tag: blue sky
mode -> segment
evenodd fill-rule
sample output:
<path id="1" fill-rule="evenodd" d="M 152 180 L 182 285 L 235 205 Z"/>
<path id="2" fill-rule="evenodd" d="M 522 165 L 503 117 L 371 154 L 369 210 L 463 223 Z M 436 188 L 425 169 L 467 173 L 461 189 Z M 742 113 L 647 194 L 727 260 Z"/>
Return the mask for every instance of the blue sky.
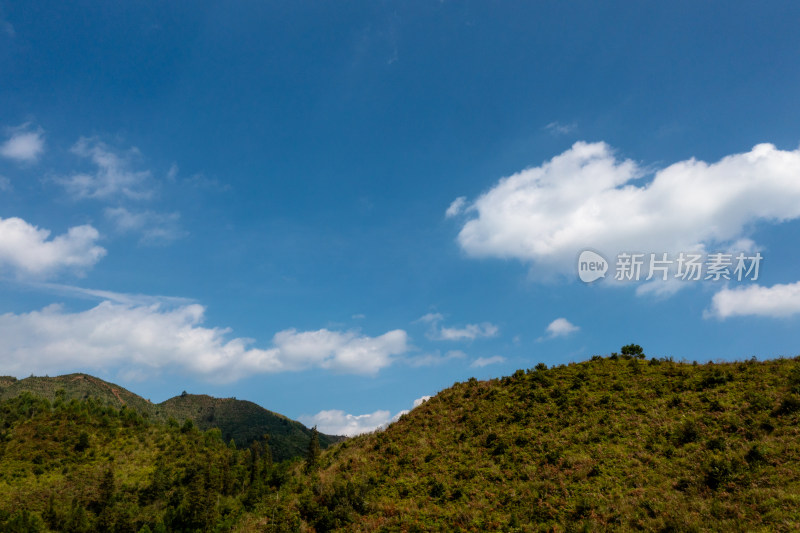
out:
<path id="1" fill-rule="evenodd" d="M 0 1 L 0 373 L 21 376 L 89 371 L 158 402 L 184 391 L 248 399 L 329 432 L 368 430 L 458 380 L 501 376 L 539 363 L 566 364 L 639 342 L 649 355 L 702 360 L 796 355 L 800 314 L 800 34 L 800 6 L 793 2 L 742 3 L 446 2 L 77 3 Z M 757 280 L 676 281 L 674 264 L 666 282 L 614 281 L 618 253 L 663 254 L 724 252 L 762 258 Z M 588 248 L 608 260 L 607 276 L 589 284 L 578 280 L 577 256 Z"/>

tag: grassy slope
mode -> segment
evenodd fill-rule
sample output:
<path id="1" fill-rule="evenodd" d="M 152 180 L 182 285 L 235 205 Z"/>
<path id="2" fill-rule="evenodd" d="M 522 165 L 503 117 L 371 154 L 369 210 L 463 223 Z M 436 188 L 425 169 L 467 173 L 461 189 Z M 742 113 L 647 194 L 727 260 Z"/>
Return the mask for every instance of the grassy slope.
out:
<path id="1" fill-rule="evenodd" d="M 247 446 L 252 441 L 262 439 L 265 434 L 270 434 L 272 452 L 275 460 L 279 461 L 303 455 L 308 445 L 311 431 L 300 423 L 265 409 L 251 402 L 231 398 L 219 399 L 204 395 L 185 395 L 177 396 L 159 404 L 154 404 L 118 385 L 84 374 L 72 374 L 56 377 L 31 377 L 20 380 L 9 377 L 0 377 L 0 399 L 13 398 L 26 391 L 53 402 L 59 393 L 64 400 L 94 398 L 117 409 L 125 405 L 138 411 L 150 419 L 165 421 L 172 417 L 180 423 L 189 418 L 202 429 L 219 428 L 226 442 L 233 438 L 239 446 Z M 335 442 L 339 442 L 343 438 L 329 435 L 319 435 L 322 449 Z"/>
<path id="2" fill-rule="evenodd" d="M 710 530 L 796 530 L 800 529 L 800 364 L 794 360 L 698 365 L 618 359 L 603 359 L 546 370 L 519 371 L 512 377 L 484 382 L 456 383 L 382 432 L 354 438 L 327 451 L 312 492 L 298 486 L 297 507 L 319 530 L 339 526 L 346 530 L 422 530 L 523 531 L 578 529 L 603 530 L 636 529 L 675 531 Z"/>

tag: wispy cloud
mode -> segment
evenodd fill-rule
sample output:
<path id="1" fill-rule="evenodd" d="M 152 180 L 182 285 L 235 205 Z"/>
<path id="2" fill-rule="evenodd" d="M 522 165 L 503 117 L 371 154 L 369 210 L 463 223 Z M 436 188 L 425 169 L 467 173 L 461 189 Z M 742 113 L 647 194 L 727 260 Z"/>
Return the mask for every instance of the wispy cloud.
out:
<path id="1" fill-rule="evenodd" d="M 3 17 L 2 10 L 0 10 L 0 33 L 4 34 L 10 38 L 14 38 L 16 34 L 14 27 L 10 22 Z"/>
<path id="2" fill-rule="evenodd" d="M 31 123 L 27 123 L 20 126 L 13 128 L 7 130 L 9 137 L 0 147 L 0 156 L 20 162 L 30 163 L 35 162 L 44 151 L 44 132 L 41 128 L 35 127 Z"/>
<path id="3" fill-rule="evenodd" d="M 577 124 L 574 122 L 566 124 L 563 124 L 557 121 L 555 121 L 548 124 L 543 128 L 555 136 L 565 135 L 571 133 L 577 128 Z"/>
<path id="4" fill-rule="evenodd" d="M 154 187 L 151 181 L 151 172 L 147 170 L 133 170 L 134 163 L 141 155 L 135 147 L 125 151 L 114 150 L 96 138 L 81 138 L 70 150 L 76 155 L 89 161 L 95 168 L 92 173 L 76 173 L 54 179 L 71 195 L 77 199 L 91 198 L 96 199 L 124 198 L 134 200 L 150 199 L 154 194 Z"/>
<path id="5" fill-rule="evenodd" d="M 448 208 L 445 213 L 445 218 L 451 218 L 458 215 L 463 212 L 464 207 L 466 204 L 466 197 L 462 196 L 457 198 L 452 202 Z"/>
<path id="6" fill-rule="evenodd" d="M 484 322 L 479 324 L 468 324 L 462 327 L 447 327 L 440 324 L 444 319 L 443 315 L 439 313 L 429 313 L 414 321 L 429 324 L 430 328 L 426 335 L 429 339 L 434 340 L 450 341 L 473 340 L 480 338 L 487 338 L 496 336 L 500 329 L 495 325 L 488 322 Z"/>
<path id="7" fill-rule="evenodd" d="M 133 232 L 141 234 L 140 244 L 151 245 L 166 244 L 187 235 L 186 231 L 182 230 L 179 223 L 180 214 L 176 212 L 163 214 L 147 210 L 136 212 L 122 207 L 106 208 L 104 212 L 106 218 L 114 224 L 117 230 L 122 233 Z"/>
<path id="8" fill-rule="evenodd" d="M 162 310 L 165 306 L 176 307 L 197 303 L 194 299 L 189 298 L 157 295 L 136 294 L 94 289 L 56 283 L 40 282 L 25 282 L 27 286 L 53 294 L 99 301 L 107 301 L 128 306 L 159 306 Z"/>
<path id="9" fill-rule="evenodd" d="M 485 357 L 480 357 L 473 361 L 470 367 L 475 368 L 481 368 L 487 366 L 502 363 L 506 360 L 503 356 L 495 355 L 497 356 Z"/>
<path id="10" fill-rule="evenodd" d="M 442 355 L 440 351 L 437 350 L 433 352 L 406 358 L 406 363 L 413 367 L 422 367 L 437 366 L 458 359 L 463 359 L 467 357 L 465 353 L 459 350 L 451 350 Z"/>

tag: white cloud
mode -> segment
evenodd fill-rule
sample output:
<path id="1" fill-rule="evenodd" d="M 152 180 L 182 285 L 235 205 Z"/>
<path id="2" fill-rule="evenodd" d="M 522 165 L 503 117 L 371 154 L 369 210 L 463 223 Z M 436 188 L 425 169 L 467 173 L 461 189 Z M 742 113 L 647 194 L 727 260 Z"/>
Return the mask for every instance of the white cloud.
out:
<path id="1" fill-rule="evenodd" d="M 415 321 L 416 322 L 431 323 L 435 323 L 440 321 L 444 319 L 443 315 L 439 313 L 429 313 L 424 315 Z"/>
<path id="2" fill-rule="evenodd" d="M 710 310 L 704 313 L 705 318 L 714 317 L 721 319 L 737 316 L 745 316 L 788 317 L 800 313 L 800 281 L 790 284 L 778 284 L 768 287 L 753 285 L 731 289 L 726 287 L 718 292 L 713 296 Z"/>
<path id="3" fill-rule="evenodd" d="M 98 231 L 90 225 L 74 226 L 65 233 L 49 240 L 51 231 L 31 225 L 19 218 L 0 219 L 0 270 L 4 267 L 21 276 L 46 276 L 63 269 L 83 270 L 92 266 L 105 255 L 106 250 L 95 244 L 99 237 Z"/>
<path id="4" fill-rule="evenodd" d="M 440 365 L 452 360 L 466 358 L 466 354 L 459 350 L 451 350 L 442 355 L 437 349 L 435 352 L 407 358 L 406 360 L 409 365 L 413 367 L 418 367 L 435 366 Z"/>
<path id="5" fill-rule="evenodd" d="M 179 212 L 164 214 L 149 211 L 133 212 L 123 207 L 116 208 L 106 208 L 103 213 L 116 227 L 118 231 L 123 233 L 136 232 L 141 234 L 140 244 L 165 244 L 185 236 L 186 232 L 180 228 L 179 221 L 180 217 Z"/>
<path id="6" fill-rule="evenodd" d="M 445 213 L 446 218 L 450 218 L 455 216 L 461 213 L 466 203 L 466 197 L 460 196 L 453 201 L 448 208 Z"/>
<path id="7" fill-rule="evenodd" d="M 297 369 L 313 366 L 356 374 L 374 374 L 392 363 L 392 356 L 407 352 L 407 333 L 402 330 L 394 330 L 377 337 L 362 336 L 354 332 L 339 332 L 322 329 L 317 331 L 301 332 L 291 329 L 277 333 L 272 340 L 279 351 L 285 366 Z"/>
<path id="8" fill-rule="evenodd" d="M 575 130 L 577 126 L 576 123 L 563 124 L 557 121 L 546 124 L 545 129 L 555 136 L 568 134 Z"/>
<path id="9" fill-rule="evenodd" d="M 499 330 L 497 326 L 487 322 L 479 324 L 468 324 L 461 328 L 455 328 L 441 327 L 436 335 L 431 338 L 438 340 L 473 340 L 477 338 L 486 338 L 496 336 Z"/>
<path id="10" fill-rule="evenodd" d="M 123 197 L 136 200 L 146 199 L 152 197 L 154 190 L 148 186 L 151 176 L 150 171 L 136 171 L 131 169 L 134 161 L 140 155 L 138 149 L 133 148 L 125 152 L 116 152 L 96 138 L 81 138 L 72 148 L 73 153 L 90 161 L 96 167 L 94 173 L 79 173 L 64 177 L 56 178 L 56 182 L 63 186 L 74 198 L 108 199 L 114 197 Z"/>
<path id="11" fill-rule="evenodd" d="M 22 124 L 24 125 L 8 130 L 11 134 L 10 138 L 0 146 L 0 155 L 7 158 L 22 162 L 35 162 L 44 150 L 44 132 L 39 128 L 32 128 L 30 124 Z"/>
<path id="12" fill-rule="evenodd" d="M 504 362 L 505 358 L 501 356 L 493 356 L 488 358 L 480 357 L 473 362 L 469 367 L 476 368 L 481 368 L 487 366 Z"/>
<path id="13" fill-rule="evenodd" d="M 178 306 L 196 303 L 196 301 L 189 298 L 155 295 L 124 293 L 103 290 L 91 289 L 70 285 L 66 285 L 54 283 L 28 282 L 27 285 L 54 294 L 93 300 L 100 301 L 106 300 L 128 306 L 150 306 L 155 305 Z"/>
<path id="14" fill-rule="evenodd" d="M 56 305 L 28 313 L 0 315 L 0 373 L 16 375 L 56 373 L 81 369 L 114 369 L 152 374 L 170 368 L 191 372 L 212 381 L 231 381 L 254 374 L 293 371 L 316 367 L 342 372 L 370 375 L 391 364 L 394 356 L 407 351 L 407 336 L 403 330 L 394 330 L 377 337 L 371 337 L 352 332 L 319 331 L 298 332 L 294 330 L 281 331 L 273 337 L 273 345 L 267 349 L 251 348 L 252 340 L 243 338 L 226 339 L 229 329 L 202 327 L 205 308 L 197 303 L 170 308 L 160 304 L 146 305 L 127 305 L 105 301 L 90 309 L 78 312 L 68 312 Z"/>
<path id="15" fill-rule="evenodd" d="M 419 406 L 425 402 L 431 399 L 432 396 L 426 395 L 414 400 L 413 404 L 413 408 L 415 408 Z"/>
<path id="16" fill-rule="evenodd" d="M 174 182 L 177 177 L 179 172 L 179 168 L 177 164 L 173 163 L 168 170 L 166 177 L 168 181 L 170 181 Z"/>
<path id="17" fill-rule="evenodd" d="M 646 171 L 633 161 L 617 159 L 607 144 L 578 142 L 568 150 L 537 167 L 527 169 L 501 180 L 464 209 L 477 215 L 465 222 L 457 239 L 465 252 L 474 257 L 514 258 L 534 264 L 540 273 L 574 274 L 576 256 L 582 249 L 593 248 L 611 258 L 621 251 L 666 252 L 674 253 L 730 245 L 743 238 L 745 232 L 756 220 L 776 223 L 800 217 L 800 150 L 782 151 L 769 144 L 756 145 L 750 152 L 731 155 L 711 164 L 693 159 L 678 162 L 655 173 L 652 182 L 636 185 Z"/>
<path id="18" fill-rule="evenodd" d="M 327 434 L 353 436 L 373 431 L 392 422 L 393 418 L 389 410 L 380 410 L 367 414 L 357 415 L 349 414 L 341 410 L 324 410 L 314 415 L 298 417 L 300 421 L 307 426 L 316 426 L 319 431 Z"/>
<path id="19" fill-rule="evenodd" d="M 450 341 L 471 340 L 496 336 L 499 330 L 497 326 L 488 322 L 484 322 L 480 324 L 468 324 L 461 328 L 451 328 L 438 325 L 444 318 L 442 314 L 438 313 L 429 313 L 414 321 L 430 324 L 430 328 L 426 336 L 432 340 L 446 340 Z"/>
<path id="20" fill-rule="evenodd" d="M 571 323 L 566 318 L 558 318 L 554 320 L 547 326 L 546 331 L 547 335 L 551 338 L 568 336 L 572 333 L 577 332 L 580 328 Z"/>
<path id="21" fill-rule="evenodd" d="M 5 191 L 3 192 L 11 191 L 13 187 L 12 186 L 10 181 L 7 177 L 0 175 L 0 191 Z"/>
<path id="22" fill-rule="evenodd" d="M 333 435 L 345 435 L 350 437 L 384 428 L 396 421 L 403 415 L 407 414 L 410 410 L 402 410 L 392 416 L 389 410 L 378 410 L 368 414 L 354 415 L 341 410 L 322 410 L 314 415 L 303 415 L 297 419 L 307 426 L 316 426 L 320 432 Z M 429 400 L 432 396 L 424 396 L 414 400 L 412 409 Z"/>

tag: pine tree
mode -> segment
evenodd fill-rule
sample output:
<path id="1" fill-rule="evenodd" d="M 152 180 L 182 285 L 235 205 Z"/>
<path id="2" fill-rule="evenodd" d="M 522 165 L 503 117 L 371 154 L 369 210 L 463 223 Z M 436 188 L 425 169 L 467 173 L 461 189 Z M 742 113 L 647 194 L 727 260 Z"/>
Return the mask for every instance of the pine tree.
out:
<path id="1" fill-rule="evenodd" d="M 68 519 L 64 531 L 71 533 L 88 533 L 92 529 L 91 524 L 84 508 L 77 500 L 73 499 Z"/>
<path id="2" fill-rule="evenodd" d="M 306 457 L 306 463 L 305 468 L 307 472 L 312 472 L 317 469 L 321 452 L 320 453 L 319 437 L 316 425 L 312 428 L 312 432 Z"/>
<path id="3" fill-rule="evenodd" d="M 261 454 L 261 444 L 257 441 L 253 441 L 250 446 L 249 450 L 250 454 L 249 460 L 250 472 L 250 484 L 254 485 L 259 477 L 259 462 Z"/>
<path id="4" fill-rule="evenodd" d="M 99 493 L 98 504 L 100 509 L 103 509 L 111 503 L 115 490 L 115 485 L 114 472 L 111 466 L 109 466 L 104 473 L 99 488 Z"/>
<path id="5" fill-rule="evenodd" d="M 272 468 L 273 464 L 273 460 L 271 450 L 269 443 L 269 435 L 265 434 L 264 437 L 264 442 L 262 446 L 262 475 L 266 477 L 271 473 Z"/>

